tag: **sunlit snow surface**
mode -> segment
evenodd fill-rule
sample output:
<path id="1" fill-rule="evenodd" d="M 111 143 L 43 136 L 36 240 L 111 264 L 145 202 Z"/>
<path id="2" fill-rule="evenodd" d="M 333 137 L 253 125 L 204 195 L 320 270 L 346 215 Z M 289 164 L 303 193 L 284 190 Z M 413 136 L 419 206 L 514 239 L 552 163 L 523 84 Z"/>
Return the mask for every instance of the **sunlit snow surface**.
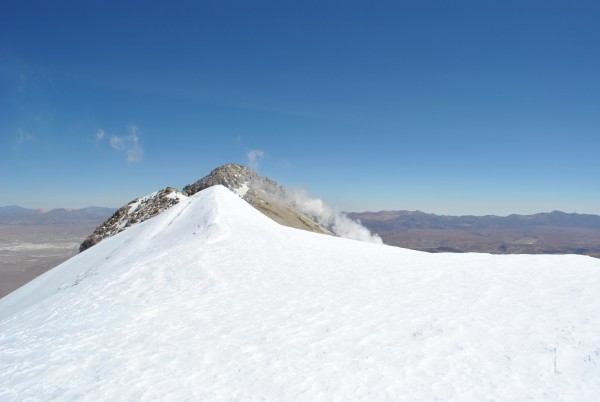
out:
<path id="1" fill-rule="evenodd" d="M 410 400 L 511 401 L 538 400 L 598 401 L 600 393 L 600 260 L 577 256 L 496 256 L 481 254 L 429 254 L 320 235 L 277 225 L 223 187 L 213 187 L 184 200 L 158 216 L 106 240 L 66 262 L 0 301 L 0 400 L 211 400 L 306 400 Z"/>

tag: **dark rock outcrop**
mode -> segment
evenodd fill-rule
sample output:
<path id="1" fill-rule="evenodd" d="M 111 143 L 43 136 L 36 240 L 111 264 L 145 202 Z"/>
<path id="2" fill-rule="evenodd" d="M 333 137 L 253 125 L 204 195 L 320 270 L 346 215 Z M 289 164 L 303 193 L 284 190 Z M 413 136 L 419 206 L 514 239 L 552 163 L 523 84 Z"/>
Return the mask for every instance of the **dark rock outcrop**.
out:
<path id="1" fill-rule="evenodd" d="M 186 196 L 172 187 L 168 187 L 164 189 L 144 197 L 138 198 L 120 208 L 106 221 L 96 228 L 94 232 L 80 245 L 79 251 L 81 252 L 107 238 L 125 230 L 132 225 L 149 219 L 159 214 L 165 210 L 176 204 Z"/>

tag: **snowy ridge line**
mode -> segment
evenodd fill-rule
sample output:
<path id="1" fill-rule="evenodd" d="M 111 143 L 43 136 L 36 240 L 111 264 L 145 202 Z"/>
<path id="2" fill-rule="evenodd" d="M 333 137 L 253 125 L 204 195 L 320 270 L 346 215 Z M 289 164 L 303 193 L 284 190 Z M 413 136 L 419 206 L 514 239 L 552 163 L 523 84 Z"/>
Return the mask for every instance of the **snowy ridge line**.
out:
<path id="1" fill-rule="evenodd" d="M 325 205 L 322 200 L 309 197 L 305 191 L 295 191 L 288 193 L 285 188 L 269 178 L 258 175 L 255 171 L 243 166 L 230 163 L 213 170 L 210 174 L 190 185 L 185 186 L 182 192 L 170 187 L 136 199 L 116 211 L 112 217 L 98 227 L 80 246 L 80 252 L 88 249 L 103 240 L 157 215 L 189 196 L 215 185 L 223 185 L 232 191 L 262 213 L 282 225 L 309 231 L 382 244 L 382 240 L 377 234 L 373 234 L 358 222 L 351 219 L 344 214 Z"/>
<path id="2" fill-rule="evenodd" d="M 142 222 L 160 214 L 172 206 L 187 198 L 186 195 L 171 187 L 166 188 L 152 193 L 134 200 L 119 209 L 105 222 L 96 228 L 94 232 L 80 245 L 80 252 L 85 250 L 97 244 L 103 240 L 123 231 L 134 225 Z"/>
<path id="3" fill-rule="evenodd" d="M 0 319 L 5 318 L 24 307 L 38 302 L 53 295 L 62 288 L 68 288 L 75 282 L 81 282 L 78 278 L 93 275 L 92 271 L 102 270 L 105 262 L 115 263 L 115 261 L 128 262 L 132 259 L 123 260 L 124 256 L 130 255 L 145 249 L 145 245 L 159 240 L 162 246 L 167 247 L 172 246 L 178 236 L 168 236 L 174 231 L 170 227 L 184 212 L 195 201 L 191 199 L 187 203 L 177 205 L 152 220 L 141 222 L 128 230 L 106 239 L 101 243 L 102 247 L 90 249 L 88 259 L 80 253 L 51 270 L 46 272 L 0 300 Z M 214 224 L 215 216 L 217 207 L 210 209 L 203 209 L 200 219 L 196 214 L 195 220 L 199 222 L 195 229 L 200 228 L 200 232 L 211 229 L 198 239 L 209 238 L 222 228 Z M 194 233 L 192 222 L 186 222 L 187 233 Z M 181 224 L 175 231 L 179 232 Z M 204 198 L 200 195 L 194 198 Z"/>

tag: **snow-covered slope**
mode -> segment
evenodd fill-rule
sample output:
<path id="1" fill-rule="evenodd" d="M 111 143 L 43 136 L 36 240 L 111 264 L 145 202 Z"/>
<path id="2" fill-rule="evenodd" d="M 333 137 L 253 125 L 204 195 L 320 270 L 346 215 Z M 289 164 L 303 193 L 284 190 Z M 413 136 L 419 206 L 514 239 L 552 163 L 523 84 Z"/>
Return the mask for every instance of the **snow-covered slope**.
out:
<path id="1" fill-rule="evenodd" d="M 578 256 L 507 256 L 476 254 L 430 254 L 339 238 L 284 227 L 273 222 L 225 188 L 217 185 L 183 200 L 157 216 L 105 240 L 41 276 L 0 301 L 0 401 L 9 400 L 307 400 L 464 400 L 550 400 L 593 401 L 600 396 L 600 260 Z"/>

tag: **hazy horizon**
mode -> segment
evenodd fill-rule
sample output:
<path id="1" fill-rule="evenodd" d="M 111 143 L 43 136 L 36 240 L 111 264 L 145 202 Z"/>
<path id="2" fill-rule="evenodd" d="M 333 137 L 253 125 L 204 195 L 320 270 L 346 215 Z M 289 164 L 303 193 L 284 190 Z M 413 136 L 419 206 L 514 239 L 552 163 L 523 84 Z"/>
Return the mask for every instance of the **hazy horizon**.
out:
<path id="1" fill-rule="evenodd" d="M 404 208 L 390 208 L 388 209 L 379 209 L 375 210 L 371 209 L 357 210 L 339 210 L 342 212 L 352 213 L 367 212 L 371 212 L 375 213 L 382 212 L 409 211 L 407 212 L 420 212 L 428 214 L 455 216 L 492 216 L 505 217 L 511 215 L 531 215 L 545 213 L 560 212 L 569 214 L 600 215 L 597 213 L 592 213 L 573 211 L 560 210 L 556 209 L 550 210 L 540 210 L 529 212 L 511 212 L 502 214 L 492 213 L 449 213 L 430 211 L 419 208 L 412 209 Z M 64 207 L 62 206 L 46 208 L 41 208 L 33 206 L 29 207 L 21 205 L 0 205 L 0 208 L 15 207 L 25 208 L 27 210 L 37 211 L 68 210 L 79 210 L 89 208 L 117 209 L 129 203 L 133 199 L 116 206 L 110 206 L 90 205 L 79 207 Z"/>

